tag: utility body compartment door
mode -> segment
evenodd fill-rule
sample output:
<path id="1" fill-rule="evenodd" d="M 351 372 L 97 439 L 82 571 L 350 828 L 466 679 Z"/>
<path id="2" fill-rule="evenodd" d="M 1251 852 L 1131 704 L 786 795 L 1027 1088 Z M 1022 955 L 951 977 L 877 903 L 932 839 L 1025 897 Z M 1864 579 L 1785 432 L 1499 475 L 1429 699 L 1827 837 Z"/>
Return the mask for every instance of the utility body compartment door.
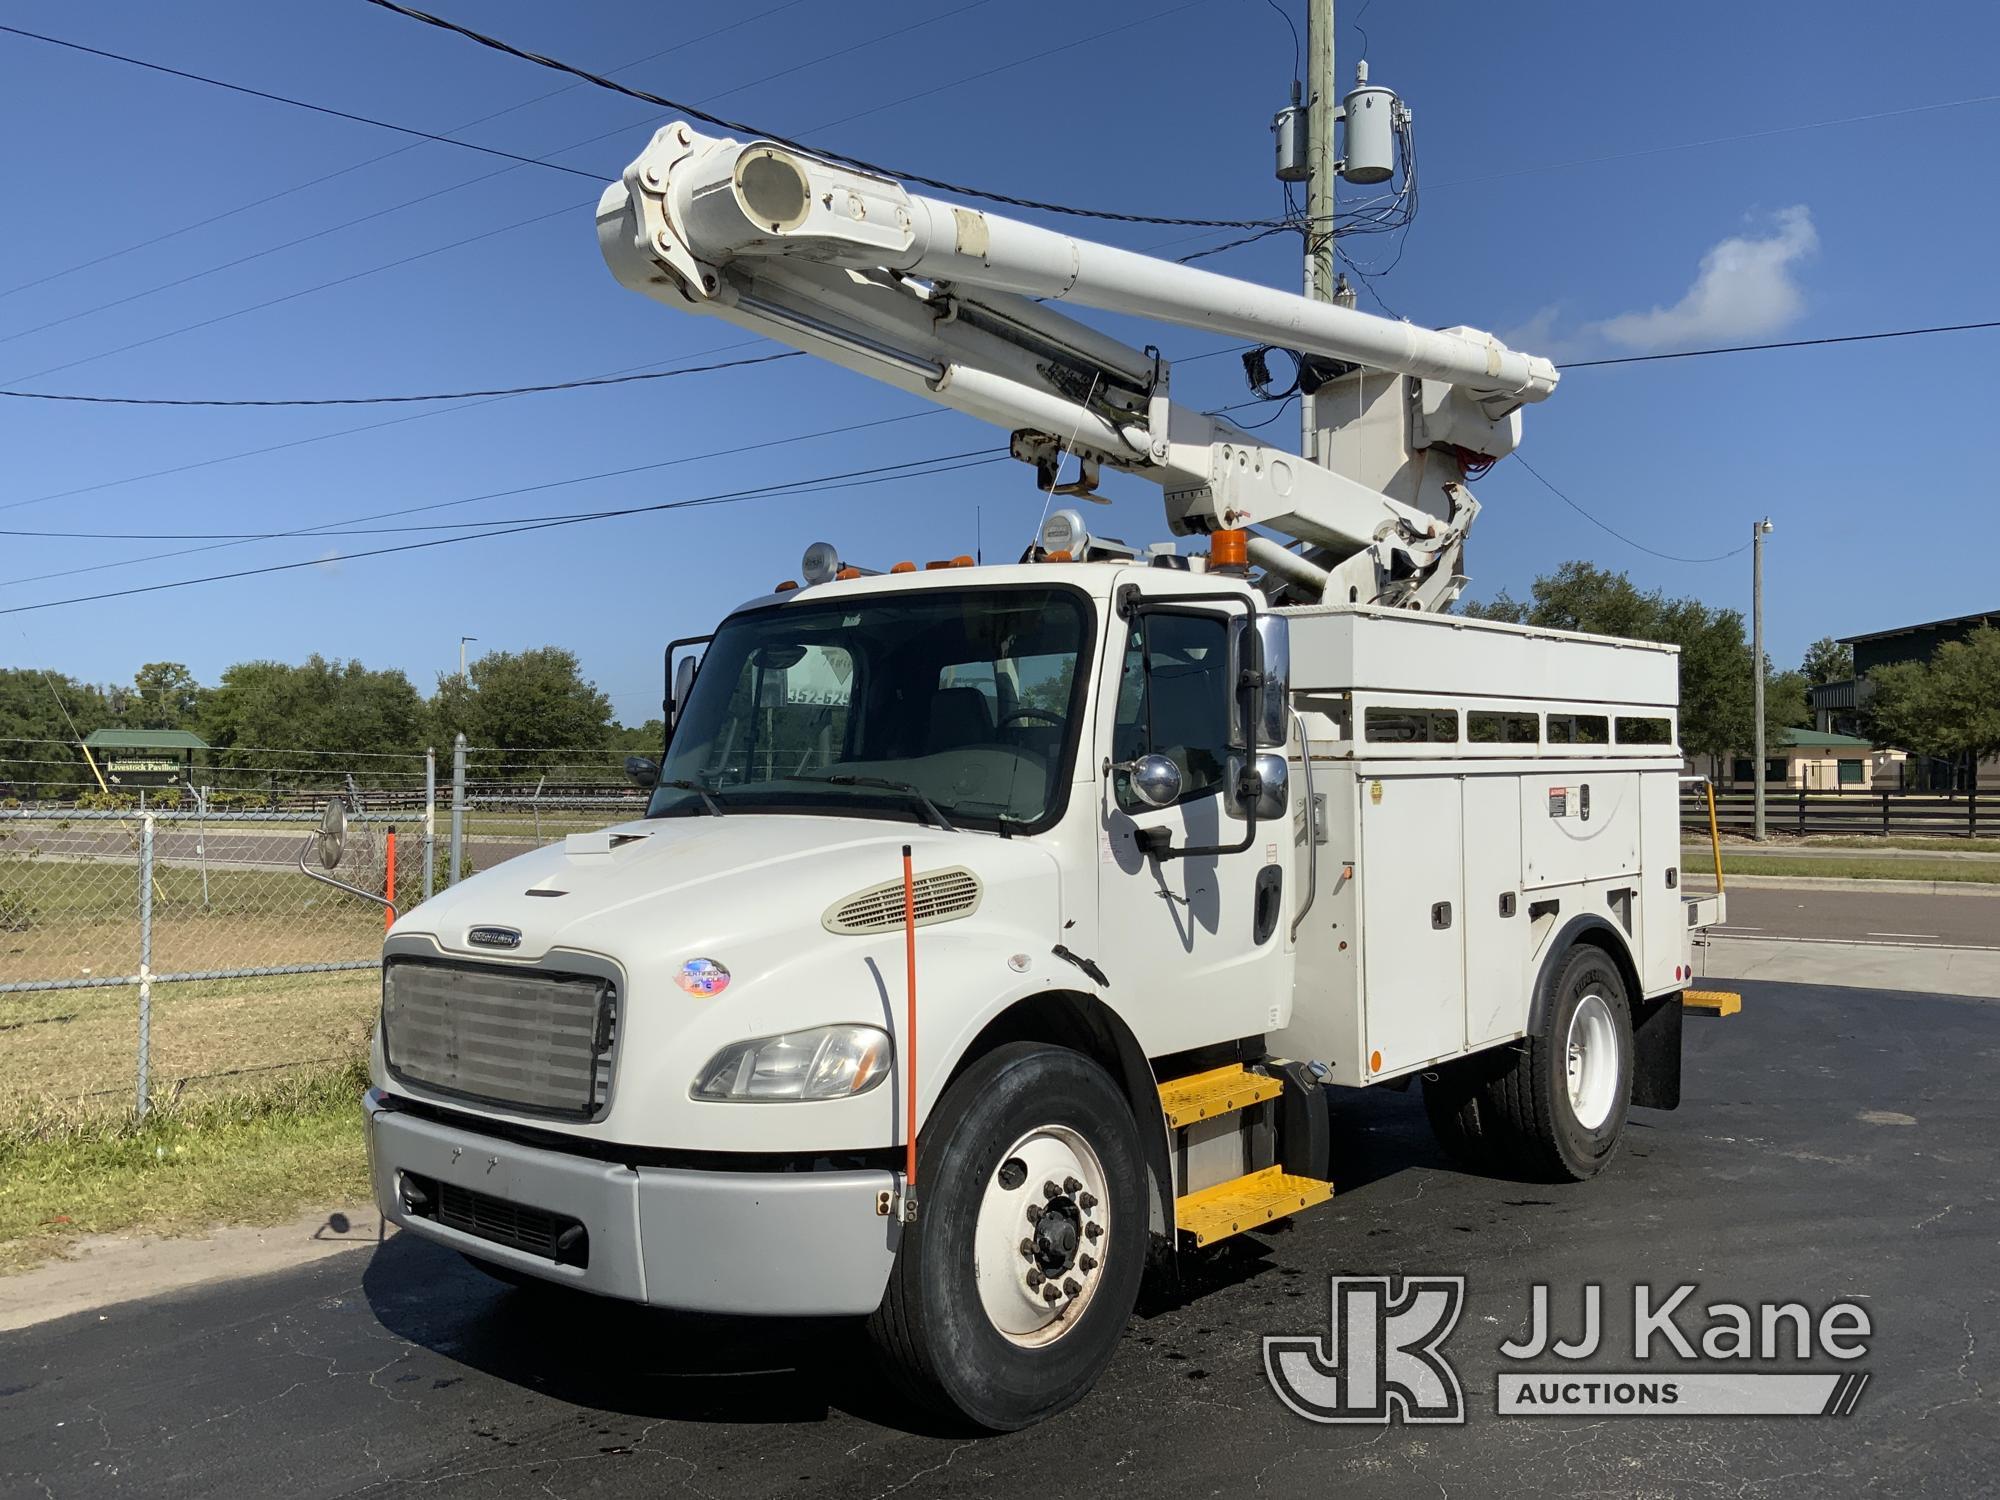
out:
<path id="1" fill-rule="evenodd" d="M 1466 1011 L 1460 779 L 1454 776 L 1365 777 L 1359 782 L 1361 838 L 1357 872 L 1361 890 L 1367 1065 L 1368 1076 L 1392 1075 L 1463 1050 Z"/>
<path id="2" fill-rule="evenodd" d="M 1463 799 L 1465 918 L 1466 1049 L 1473 1050 L 1523 1033 L 1527 1020 L 1531 923 L 1521 891 L 1522 780 L 1516 775 L 1467 776 L 1462 782 Z"/>

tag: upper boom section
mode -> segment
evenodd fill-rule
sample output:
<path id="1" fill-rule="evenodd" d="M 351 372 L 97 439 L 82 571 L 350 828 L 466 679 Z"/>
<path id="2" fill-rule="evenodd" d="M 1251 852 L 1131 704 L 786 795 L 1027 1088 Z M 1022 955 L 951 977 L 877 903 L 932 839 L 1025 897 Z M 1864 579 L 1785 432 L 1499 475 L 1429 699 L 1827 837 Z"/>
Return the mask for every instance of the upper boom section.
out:
<path id="1" fill-rule="evenodd" d="M 1472 329 L 1425 330 L 921 196 L 882 176 L 773 144 L 711 137 L 681 122 L 663 128 L 597 207 L 600 248 L 621 284 L 672 307 L 721 319 L 999 427 L 1052 492 L 1092 495 L 1101 465 L 1159 485 L 1169 525 L 1179 534 L 1260 528 L 1290 540 L 1253 535 L 1248 546 L 1273 600 L 1361 602 L 1436 611 L 1457 596 L 1464 537 L 1479 508 L 1464 483 L 1468 464 L 1510 453 L 1519 441 L 1522 406 L 1551 394 L 1556 368 Z M 1169 362 L 1155 350 L 1130 347 L 1057 308 L 1065 301 L 1280 346 L 1339 363 L 1335 381 L 1356 395 L 1321 405 L 1335 414 L 1318 464 L 1171 398 Z M 1081 463 L 1076 482 L 1057 485 L 1063 458 Z"/>
<path id="2" fill-rule="evenodd" d="M 1551 395 L 1560 377 L 1552 361 L 1509 349 L 1492 335 L 1470 329 L 1430 330 L 1102 244 L 910 192 L 892 179 L 773 144 L 704 137 L 682 126 L 662 130 L 626 177 L 657 255 L 699 296 L 704 270 L 748 256 L 792 256 L 856 270 L 888 269 L 924 279 L 1079 304 L 1288 348 L 1455 386 L 1469 392 L 1492 417 Z"/>

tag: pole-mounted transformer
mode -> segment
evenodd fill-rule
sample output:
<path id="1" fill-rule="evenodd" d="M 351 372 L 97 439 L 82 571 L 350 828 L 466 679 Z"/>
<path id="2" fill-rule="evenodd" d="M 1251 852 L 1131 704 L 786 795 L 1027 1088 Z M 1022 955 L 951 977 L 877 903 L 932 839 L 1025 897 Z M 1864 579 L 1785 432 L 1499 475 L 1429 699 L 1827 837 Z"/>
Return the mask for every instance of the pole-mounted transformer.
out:
<path id="1" fill-rule="evenodd" d="M 1291 103 L 1275 115 L 1271 127 L 1275 138 L 1277 179 L 1286 182 L 1305 182 L 1310 176 L 1307 157 L 1309 133 L 1309 108 L 1301 102 L 1301 84 L 1295 79 L 1291 86 Z"/>

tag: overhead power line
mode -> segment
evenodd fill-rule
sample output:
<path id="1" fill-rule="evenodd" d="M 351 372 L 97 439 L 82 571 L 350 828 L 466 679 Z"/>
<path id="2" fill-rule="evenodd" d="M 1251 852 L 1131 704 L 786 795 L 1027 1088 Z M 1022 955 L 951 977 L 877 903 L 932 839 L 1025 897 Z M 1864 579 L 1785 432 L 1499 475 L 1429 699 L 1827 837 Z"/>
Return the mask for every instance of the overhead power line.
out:
<path id="1" fill-rule="evenodd" d="M 801 357 L 798 350 L 704 365 L 512 387 L 412 394 L 298 398 L 185 398 L 139 397 L 0 389 L 0 398 L 113 405 L 219 408 L 349 406 L 435 402 L 480 398 L 495 398 L 618 385 L 719 371 Z M 1828 346 L 2000 328 L 1998 320 L 1730 346 L 1725 346 L 1568 362 L 1559 366 L 1563 371 L 1754 352 Z M 1234 346 L 1175 360 L 1183 364 L 1234 351 Z M 1241 239 L 1182 259 L 1193 259 L 1250 242 Z"/>
<path id="2" fill-rule="evenodd" d="M 751 452 L 765 453 L 772 448 L 945 414 L 947 408 L 927 407 L 911 412 L 838 427 L 774 437 L 763 437 L 754 442 L 581 475 L 575 475 L 440 501 L 328 521 L 282 531 L 254 534 L 214 534 L 212 539 L 188 533 L 185 540 L 203 539 L 208 544 L 0 580 L 0 588 L 166 561 L 172 558 L 228 549 L 260 541 L 336 535 L 332 528 L 346 527 L 590 483 Z M 140 540 L 134 533 L 122 533 L 127 539 Z M 113 539 L 107 536 L 94 536 L 89 539 Z M 184 539 L 163 536 L 154 540 Z"/>
<path id="3" fill-rule="evenodd" d="M 322 557 L 304 559 L 179 580 L 2 608 L 0 616 L 175 590 L 193 586 L 454 545 L 499 536 L 514 535 L 630 516 L 736 503 L 782 495 L 803 495 L 936 475 L 1008 460 L 1007 450 L 982 449 L 967 453 L 791 482 L 658 503 L 549 518 L 465 536 L 444 537 Z"/>
<path id="4" fill-rule="evenodd" d="M 227 408 L 252 407 L 321 407 L 419 403 L 481 398 L 496 398 L 626 384 L 717 372 L 802 357 L 801 351 L 793 350 L 702 365 L 521 386 L 420 394 L 298 398 L 174 398 L 113 396 L 0 389 L 0 397 L 33 400 L 112 405 Z"/>
<path id="5" fill-rule="evenodd" d="M 0 25 L 1 32 L 272 102 L 500 158 L 524 165 L 534 165 L 601 183 L 600 174 L 539 158 L 523 155 L 384 120 L 271 92 L 12 26 Z"/>
<path id="6" fill-rule="evenodd" d="M 141 250 L 155 252 L 162 243 L 421 148 L 419 142 L 413 142 L 241 203 L 171 229 L 163 229 L 133 243 L 1 290 L 1 299 Z M 783 0 L 778 4 L 674 44 L 611 70 L 615 75 L 803 4 L 808 0 Z M 570 82 L 439 132 L 448 136 L 514 113 L 583 86 L 580 82 Z"/>
<path id="7" fill-rule="evenodd" d="M 1704 557 L 1689 557 L 1664 552 L 1641 543 L 1610 526 L 1570 497 L 1538 471 L 1516 452 L 1512 456 L 1513 460 L 1566 505 L 1608 534 L 1639 551 L 1663 560 L 1688 564 L 1708 564 L 1730 559 L 1749 549 L 1752 543 L 1747 542 L 1725 553 Z"/>
<path id="8" fill-rule="evenodd" d="M 1229 219 L 1147 215 L 1079 206 L 1013 195 L 899 169 L 811 145 L 700 109 L 692 104 L 632 87 L 549 56 L 535 52 L 395 0 L 367 0 L 377 6 L 420 23 L 450 32 L 496 52 L 577 78 L 602 89 L 679 113 L 724 130 L 769 141 L 862 170 L 964 197 L 1048 213 L 1118 222 L 1223 229 L 1259 229 L 1284 223 L 1276 219 Z"/>
<path id="9" fill-rule="evenodd" d="M 2000 328 L 2000 320 L 1891 330 L 1869 333 L 1832 336 L 1605 358 L 1562 363 L 1559 368 L 1565 371 L 1580 369 L 1677 360 L 1720 355 L 1836 345 Z"/>

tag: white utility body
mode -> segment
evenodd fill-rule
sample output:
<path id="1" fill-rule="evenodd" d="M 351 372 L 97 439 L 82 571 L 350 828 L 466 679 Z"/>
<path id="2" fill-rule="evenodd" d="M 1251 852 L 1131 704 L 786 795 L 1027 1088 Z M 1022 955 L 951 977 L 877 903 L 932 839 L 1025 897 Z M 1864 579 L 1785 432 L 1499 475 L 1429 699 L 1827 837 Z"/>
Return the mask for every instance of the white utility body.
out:
<path id="1" fill-rule="evenodd" d="M 1104 1369 L 1147 1270 L 1330 1197 L 1330 1091 L 1421 1078 L 1433 1125 L 1461 1157 L 1551 1177 L 1588 1178 L 1614 1154 L 1630 1106 L 1675 1107 L 1691 929 L 1720 918 L 1720 898 L 1682 898 L 1675 650 L 1451 616 L 1473 501 L 1464 475 L 1519 442 L 1521 406 L 1554 390 L 1554 368 L 1473 330 L 1424 331 L 917 196 L 878 176 L 773 143 L 720 140 L 670 124 L 600 204 L 599 243 L 621 282 L 674 308 L 723 318 L 1000 425 L 1050 488 L 1087 496 L 1106 467 L 1160 484 L 1171 529 L 1209 539 L 1205 554 L 1134 554 L 1061 509 L 1020 563 L 901 562 L 870 573 L 816 543 L 801 577 L 739 607 L 707 638 L 668 649 L 669 737 L 647 816 L 485 870 L 399 918 L 388 939 L 368 1112 L 375 1190 L 386 1215 L 510 1278 L 687 1310 L 856 1317 L 912 1396 L 987 1427 L 1020 1427 L 1077 1400 Z M 1061 299 L 1264 341 L 1336 361 L 1315 464 L 1170 400 L 1168 364 L 1052 309 Z"/>

